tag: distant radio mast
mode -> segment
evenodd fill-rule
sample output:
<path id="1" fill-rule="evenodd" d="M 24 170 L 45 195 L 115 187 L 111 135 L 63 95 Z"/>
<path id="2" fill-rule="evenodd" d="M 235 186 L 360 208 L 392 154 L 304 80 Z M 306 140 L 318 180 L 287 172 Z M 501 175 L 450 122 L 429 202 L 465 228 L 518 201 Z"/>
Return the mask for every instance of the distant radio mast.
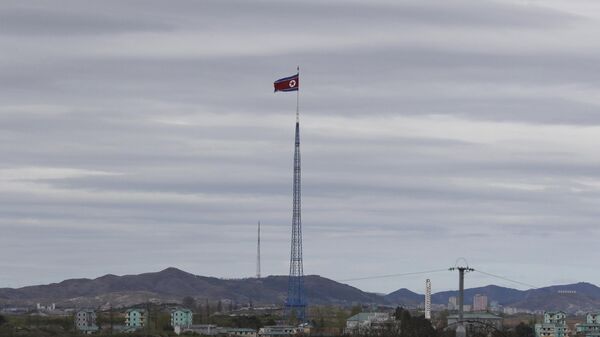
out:
<path id="1" fill-rule="evenodd" d="M 258 221 L 258 230 L 257 249 L 257 258 L 256 271 L 256 275 L 257 279 L 260 279 L 261 277 L 261 262 L 260 251 L 261 253 L 260 244 L 260 221 Z"/>
<path id="2" fill-rule="evenodd" d="M 430 279 L 426 279 L 425 304 L 425 318 L 429 320 L 431 319 L 431 283 Z"/>

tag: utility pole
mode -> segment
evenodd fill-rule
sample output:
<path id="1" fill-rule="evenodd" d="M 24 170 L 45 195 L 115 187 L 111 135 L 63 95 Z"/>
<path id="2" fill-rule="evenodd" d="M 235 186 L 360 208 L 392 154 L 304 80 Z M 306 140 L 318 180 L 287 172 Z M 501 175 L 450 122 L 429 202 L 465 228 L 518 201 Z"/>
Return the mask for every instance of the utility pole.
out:
<path id="1" fill-rule="evenodd" d="M 461 266 L 449 268 L 450 271 L 459 270 L 459 295 L 458 304 L 459 308 L 458 317 L 458 322 L 456 330 L 456 337 L 466 337 L 466 331 L 463 321 L 464 323 L 464 276 L 465 272 L 470 272 L 475 270 L 467 266 Z"/>

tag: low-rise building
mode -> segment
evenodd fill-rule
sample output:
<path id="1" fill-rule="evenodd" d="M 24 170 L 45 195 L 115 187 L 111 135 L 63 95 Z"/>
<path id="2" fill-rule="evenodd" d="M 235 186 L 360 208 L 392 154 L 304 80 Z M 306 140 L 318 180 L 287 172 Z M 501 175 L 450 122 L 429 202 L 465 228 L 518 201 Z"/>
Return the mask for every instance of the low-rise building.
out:
<path id="1" fill-rule="evenodd" d="M 383 324 L 390 321 L 390 314 L 382 312 L 362 312 L 364 313 L 359 313 L 351 317 L 346 320 L 345 334 L 358 334 L 370 329 L 374 328 Z"/>
<path id="2" fill-rule="evenodd" d="M 586 313 L 586 323 L 579 323 L 575 325 L 576 332 L 579 334 L 582 334 L 586 337 L 600 337 L 600 312 L 594 313 Z"/>
<path id="3" fill-rule="evenodd" d="M 174 330 L 176 334 L 187 332 L 191 332 L 199 334 L 205 336 L 215 336 L 221 334 L 223 329 L 213 324 L 199 324 L 195 325 L 192 325 L 188 327 L 174 326 Z"/>
<path id="4" fill-rule="evenodd" d="M 143 328 L 146 324 L 147 319 L 147 315 L 146 310 L 142 309 L 132 308 L 134 309 L 127 309 L 125 319 L 126 330 L 135 330 Z"/>
<path id="5" fill-rule="evenodd" d="M 227 328 L 224 332 L 228 335 L 226 336 L 235 337 L 257 337 L 257 331 L 253 329 L 247 328 Z"/>
<path id="6" fill-rule="evenodd" d="M 493 313 L 501 313 L 503 308 L 503 306 L 498 303 L 500 302 L 496 301 L 491 301 L 490 303 L 489 310 Z"/>
<path id="7" fill-rule="evenodd" d="M 486 313 L 463 313 L 463 324 L 468 331 L 483 330 L 502 330 L 502 317 L 490 313 Z M 459 322 L 459 318 L 458 314 L 453 314 L 448 316 L 447 320 L 448 326 L 456 326 Z"/>
<path id="8" fill-rule="evenodd" d="M 84 309 L 76 312 L 74 316 L 74 322 L 76 329 L 80 331 L 85 334 L 89 334 L 97 332 L 99 328 L 96 324 L 96 314 L 94 310 L 88 309 Z"/>
<path id="9" fill-rule="evenodd" d="M 566 323 L 566 313 L 561 311 L 555 312 L 544 312 L 544 319 L 543 323 L 539 323 L 535 325 L 535 329 L 536 337 L 569 337 L 570 332 L 568 327 Z"/>
<path id="10" fill-rule="evenodd" d="M 258 337 L 286 337 L 297 334 L 298 332 L 297 328 L 293 326 L 281 325 L 276 325 L 272 326 L 265 326 L 258 331 Z"/>
<path id="11" fill-rule="evenodd" d="M 191 310 L 178 308 L 171 310 L 170 316 L 171 314 L 171 320 L 170 322 L 172 327 L 174 328 L 178 326 L 182 328 L 188 328 L 192 326 L 193 322 L 193 314 Z"/>
<path id="12" fill-rule="evenodd" d="M 220 327 L 216 325 L 210 324 L 201 324 L 197 325 L 190 325 L 186 327 L 179 325 L 174 325 L 174 332 L 178 335 L 183 333 L 190 332 L 205 336 L 217 336 L 240 337 L 257 337 L 257 331 L 253 329 L 245 328 L 236 328 Z M 271 334 L 267 334 L 267 336 L 288 336 L 293 333 L 283 334 L 277 334 L 273 333 Z M 281 333 L 281 331 L 274 329 L 273 332 Z"/>

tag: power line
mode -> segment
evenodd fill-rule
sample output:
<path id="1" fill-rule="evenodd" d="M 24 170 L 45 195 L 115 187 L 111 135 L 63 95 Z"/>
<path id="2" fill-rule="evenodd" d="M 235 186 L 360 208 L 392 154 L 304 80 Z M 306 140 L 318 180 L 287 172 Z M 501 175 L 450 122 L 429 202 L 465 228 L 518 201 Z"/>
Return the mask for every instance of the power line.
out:
<path id="1" fill-rule="evenodd" d="M 444 271 L 448 271 L 447 267 L 446 269 L 441 269 L 425 271 L 415 272 L 402 273 L 396 274 L 381 275 L 356 278 L 337 280 L 337 282 L 345 282 L 363 280 L 377 279 L 386 278 L 398 277 L 414 275 L 426 274 Z"/>
<path id="2" fill-rule="evenodd" d="M 475 269 L 475 271 L 486 275 L 500 279 L 511 282 L 517 284 L 523 285 L 534 289 L 538 289 L 540 287 L 526 283 L 510 279 L 502 276 L 489 273 L 482 271 L 478 269 Z"/>
<path id="3" fill-rule="evenodd" d="M 389 278 L 408 276 L 426 274 L 435 273 L 450 270 L 446 268 L 444 269 L 439 269 L 423 271 L 402 273 L 382 275 L 379 275 L 362 277 L 346 279 L 336 280 L 338 282 L 345 282 L 376 279 Z M 539 287 L 528 283 L 522 282 L 498 275 L 486 272 L 478 269 L 474 269 L 474 271 L 492 277 L 524 286 L 534 289 L 538 289 Z"/>

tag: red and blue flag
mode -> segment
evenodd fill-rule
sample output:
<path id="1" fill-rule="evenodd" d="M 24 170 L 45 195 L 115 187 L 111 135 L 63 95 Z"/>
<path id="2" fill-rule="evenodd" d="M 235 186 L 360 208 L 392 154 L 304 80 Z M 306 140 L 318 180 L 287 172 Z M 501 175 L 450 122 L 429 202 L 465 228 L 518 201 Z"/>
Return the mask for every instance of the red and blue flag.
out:
<path id="1" fill-rule="evenodd" d="M 299 74 L 295 74 L 295 75 L 279 79 L 274 82 L 274 92 L 283 91 L 285 92 L 290 91 L 298 91 L 299 89 Z"/>

